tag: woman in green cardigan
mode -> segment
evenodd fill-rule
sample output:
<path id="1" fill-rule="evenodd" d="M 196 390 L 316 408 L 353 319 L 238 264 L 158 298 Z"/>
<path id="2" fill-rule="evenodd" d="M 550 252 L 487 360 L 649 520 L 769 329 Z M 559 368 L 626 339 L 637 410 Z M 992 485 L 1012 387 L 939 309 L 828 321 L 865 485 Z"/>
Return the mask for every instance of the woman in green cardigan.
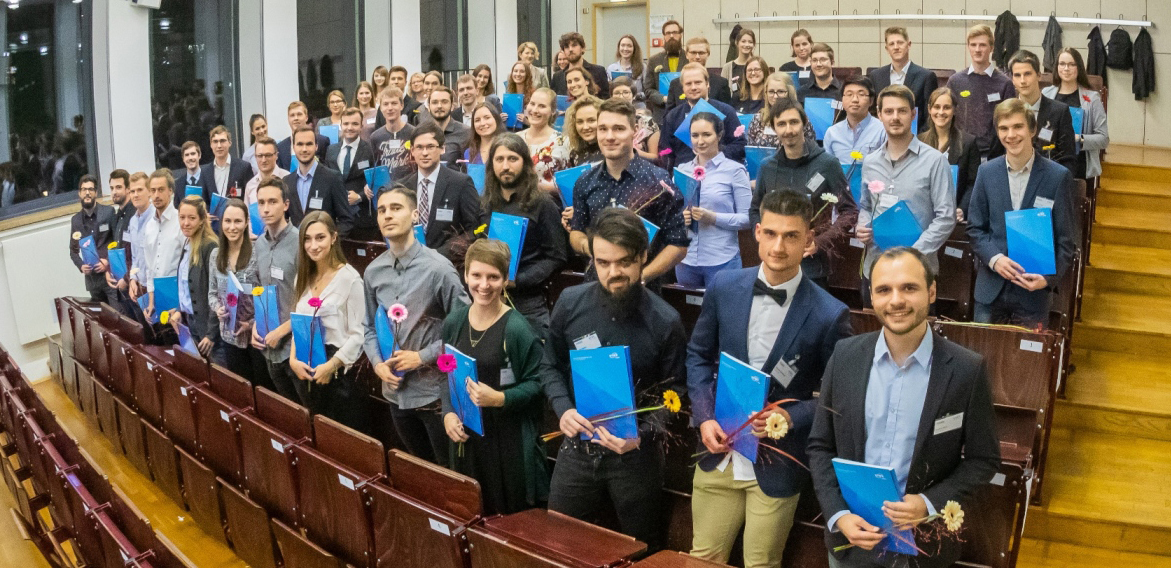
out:
<path id="1" fill-rule="evenodd" d="M 548 479 L 543 446 L 538 442 L 543 403 L 538 371 L 542 355 L 542 344 L 524 316 L 504 303 L 503 297 L 510 261 L 509 247 L 499 240 L 479 239 L 468 248 L 465 259 L 465 276 L 473 304 L 453 310 L 444 321 L 443 341 L 476 360 L 479 383 L 468 381 L 459 388 L 466 388 L 470 399 L 482 409 L 484 437 L 466 430 L 453 408 L 450 393 L 442 397 L 445 429 L 453 442 L 450 462 L 455 470 L 475 478 L 481 484 L 485 514 L 510 513 L 544 505 L 548 494 Z"/>

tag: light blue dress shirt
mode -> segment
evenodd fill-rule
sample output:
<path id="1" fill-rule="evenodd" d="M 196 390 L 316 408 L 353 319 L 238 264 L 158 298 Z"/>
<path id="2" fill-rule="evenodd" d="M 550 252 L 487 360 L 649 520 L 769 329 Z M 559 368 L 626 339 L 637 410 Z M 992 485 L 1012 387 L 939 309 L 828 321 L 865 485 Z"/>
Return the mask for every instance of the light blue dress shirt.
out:
<path id="1" fill-rule="evenodd" d="M 131 277 L 141 283 L 145 283 L 149 278 L 148 272 L 150 264 L 150 258 L 149 251 L 151 247 L 147 240 L 145 229 L 151 218 L 154 210 L 153 206 L 149 206 L 146 210 L 140 213 L 136 212 L 129 223 L 126 231 L 120 238 L 125 242 L 131 242 L 131 270 L 136 270 Z"/>
<path id="2" fill-rule="evenodd" d="M 177 286 L 179 294 L 179 307 L 182 312 L 189 315 L 193 314 L 193 308 L 188 280 L 189 276 L 191 252 L 190 240 L 187 240 L 183 246 L 183 251 L 178 269 L 177 280 Z"/>
<path id="3" fill-rule="evenodd" d="M 300 167 L 295 168 L 298 177 L 297 184 L 297 191 L 303 211 L 305 212 L 309 209 L 308 204 L 309 193 L 318 162 L 315 158 L 307 174 L 301 172 Z"/>
<path id="4" fill-rule="evenodd" d="M 744 165 L 727 158 L 720 152 L 704 166 L 705 175 L 699 186 L 698 206 L 715 214 L 715 222 L 711 224 L 698 223 L 698 232 L 691 242 L 683 263 L 692 266 L 720 266 L 739 256 L 738 231 L 750 227 L 749 210 L 752 198 L 752 191 L 748 174 Z M 696 159 L 678 166 L 684 173 L 692 173 L 696 165 Z"/>
<path id="5" fill-rule="evenodd" d="M 859 152 L 864 156 L 883 146 L 886 142 L 886 131 L 880 120 L 869 114 L 855 128 L 851 129 L 847 118 L 829 127 L 824 138 L 824 149 L 833 155 L 844 165 L 854 161 L 850 154 L 855 151 Z"/>

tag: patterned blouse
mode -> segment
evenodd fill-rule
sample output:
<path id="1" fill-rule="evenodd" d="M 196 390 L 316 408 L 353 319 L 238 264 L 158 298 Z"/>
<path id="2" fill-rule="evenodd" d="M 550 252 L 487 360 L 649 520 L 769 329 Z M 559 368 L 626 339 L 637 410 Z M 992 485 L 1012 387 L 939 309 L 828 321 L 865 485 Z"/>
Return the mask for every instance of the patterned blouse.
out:
<path id="1" fill-rule="evenodd" d="M 530 129 L 519 133 L 528 145 L 533 159 L 535 171 L 540 181 L 555 183 L 554 173 L 569 167 L 570 159 L 570 153 L 568 143 L 562 135 L 553 131 L 553 136 L 548 137 L 545 141 L 539 144 L 534 144 L 530 137 Z"/>
<path id="2" fill-rule="evenodd" d="M 246 348 L 250 346 L 251 324 L 254 318 L 254 309 L 251 292 L 253 288 L 260 285 L 257 269 L 257 256 L 255 248 L 244 269 L 234 271 L 235 276 L 242 288 L 237 298 L 236 330 L 229 329 L 229 319 L 219 320 L 222 341 L 238 348 Z M 209 267 L 208 303 L 212 313 L 217 312 L 218 308 L 225 305 L 228 291 L 228 274 L 217 269 L 218 255 L 220 251 L 218 247 L 210 252 L 208 261 Z"/>
<path id="3" fill-rule="evenodd" d="M 761 119 L 761 114 L 758 112 L 754 117 L 750 125 L 746 134 L 748 146 L 756 146 L 778 148 L 780 147 L 779 135 L 770 127 L 764 124 Z M 816 144 L 815 133 L 811 124 L 807 121 L 805 125 L 805 134 L 806 144 Z"/>

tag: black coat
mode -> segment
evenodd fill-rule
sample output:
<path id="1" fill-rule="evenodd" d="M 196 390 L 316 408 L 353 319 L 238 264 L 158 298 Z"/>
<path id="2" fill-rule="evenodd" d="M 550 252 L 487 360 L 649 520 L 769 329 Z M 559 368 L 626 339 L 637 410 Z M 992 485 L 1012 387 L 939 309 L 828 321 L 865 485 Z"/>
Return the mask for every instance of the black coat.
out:
<path id="1" fill-rule="evenodd" d="M 450 259 L 450 244 L 455 237 L 472 232 L 482 224 L 487 223 L 487 217 L 482 211 L 479 195 L 471 178 L 465 174 L 444 166 L 439 165 L 435 187 L 431 190 L 425 246 L 436 250 Z M 407 187 L 417 191 L 419 183 L 419 176 L 417 172 L 401 182 Z M 438 220 L 440 210 L 450 211 L 451 221 Z"/>
<path id="2" fill-rule="evenodd" d="M 1156 86 L 1154 56 L 1151 37 L 1148 31 L 1144 28 L 1140 32 L 1134 43 L 1134 60 L 1132 84 L 1132 90 L 1136 100 L 1141 100 L 1150 96 L 1155 90 Z"/>
<path id="3" fill-rule="evenodd" d="M 610 92 L 608 74 L 605 67 L 588 62 L 583 59 L 582 61 L 583 67 L 592 77 L 597 89 L 596 97 L 603 100 L 608 99 Z M 565 96 L 569 94 L 567 89 L 564 71 L 557 71 L 550 80 L 550 87 L 559 95 Z"/>
<path id="4" fill-rule="evenodd" d="M 175 207 L 178 208 L 182 200 L 185 196 L 186 187 L 188 186 L 188 174 L 186 168 L 179 168 L 171 171 L 174 180 L 173 197 Z M 207 177 L 203 175 L 203 165 L 200 168 L 200 175 L 195 186 L 200 187 L 205 195 L 205 204 L 209 198 L 206 187 L 207 183 Z"/>
<path id="5" fill-rule="evenodd" d="M 938 78 L 932 70 L 924 68 L 910 61 L 906 69 L 906 76 L 903 84 L 910 89 L 914 96 L 918 113 L 919 131 L 925 130 L 930 123 L 928 110 L 930 94 L 938 87 Z M 890 78 L 891 64 L 872 70 L 868 75 L 873 85 L 875 92 L 880 92 L 891 83 Z"/>
<path id="6" fill-rule="evenodd" d="M 729 83 L 727 79 L 717 75 L 711 74 L 709 77 L 709 100 L 715 100 L 734 107 L 735 105 L 733 101 Z M 666 105 L 668 112 L 676 107 L 683 99 L 679 98 L 684 94 L 679 77 L 670 82 Z"/>
<path id="7" fill-rule="evenodd" d="M 1010 59 L 1020 48 L 1020 23 L 1010 10 L 1006 10 L 997 17 L 995 24 L 995 35 L 992 56 L 998 69 L 1005 69 Z"/>
<path id="8" fill-rule="evenodd" d="M 1106 79 L 1106 51 L 1099 26 L 1095 26 L 1090 32 L 1086 38 L 1089 40 L 1087 49 L 1088 55 L 1086 61 L 1086 70 L 1087 74 L 1101 76 L 1105 84 Z"/>
<path id="9" fill-rule="evenodd" d="M 118 238 L 112 236 L 115 223 L 115 213 L 113 207 L 96 202 L 92 222 L 84 219 L 84 211 L 80 211 L 72 217 L 70 225 L 70 233 L 69 248 L 71 260 L 79 270 L 84 263 L 80 251 L 79 239 L 93 235 L 95 248 L 99 259 L 106 258 L 108 243 Z M 86 290 L 91 292 L 103 289 L 106 285 L 104 273 L 92 273 L 84 276 Z"/>
<path id="10" fill-rule="evenodd" d="M 1055 16 L 1051 15 L 1049 18 L 1042 44 L 1043 52 L 1043 67 L 1045 71 L 1056 73 L 1056 68 L 1058 56 L 1063 46 L 1062 33 L 1062 29 L 1057 21 Z"/>
<path id="11" fill-rule="evenodd" d="M 287 189 L 286 197 L 289 202 L 288 214 L 290 223 L 295 227 L 299 227 L 306 214 L 315 210 L 323 210 L 330 214 L 336 225 L 339 235 L 343 237 L 348 236 L 353 226 L 353 217 L 347 200 L 344 182 L 340 174 L 318 162 L 310 187 L 304 208 L 297 190 L 298 172 L 294 171 L 283 179 Z M 314 206 L 317 199 L 321 199 L 320 206 Z"/>
<path id="12" fill-rule="evenodd" d="M 212 194 L 218 194 L 225 197 L 233 195 L 231 188 L 235 188 L 234 196 L 243 199 L 245 187 L 254 175 L 250 163 L 238 158 L 233 158 L 229 164 L 229 172 L 227 184 L 228 188 L 218 188 L 215 179 L 215 161 L 201 166 L 200 182 L 203 189 L 203 201 L 210 207 Z"/>
<path id="13" fill-rule="evenodd" d="M 350 211 L 354 218 L 354 230 L 365 239 L 378 237 L 370 232 L 377 229 L 371 201 L 365 194 L 366 178 L 364 171 L 369 168 L 375 166 L 373 151 L 369 142 L 359 139 L 356 150 L 351 157 L 351 165 L 348 172 L 341 172 L 337 162 L 342 150 L 341 142 L 331 145 L 327 151 L 326 158 L 321 164 L 340 174 L 346 191 L 347 203 L 350 191 L 360 195 L 360 202 L 350 207 Z"/>

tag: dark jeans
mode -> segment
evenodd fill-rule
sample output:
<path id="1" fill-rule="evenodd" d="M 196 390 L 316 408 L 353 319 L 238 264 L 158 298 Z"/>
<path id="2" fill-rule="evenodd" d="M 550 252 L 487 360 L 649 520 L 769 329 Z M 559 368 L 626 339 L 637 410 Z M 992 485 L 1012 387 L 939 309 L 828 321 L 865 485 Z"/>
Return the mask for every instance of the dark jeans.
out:
<path id="1" fill-rule="evenodd" d="M 266 360 L 266 366 L 275 391 L 285 398 L 303 406 L 308 406 L 307 384 L 296 377 L 289 366 L 288 359 L 278 363 L 274 363 Z"/>
<path id="2" fill-rule="evenodd" d="M 548 508 L 590 522 L 595 522 L 607 497 L 616 511 L 621 532 L 648 544 L 650 553 L 662 548 L 665 522 L 662 501 L 664 458 L 660 445 L 646 437 L 640 448 L 620 455 L 591 442 L 567 438 L 561 445 L 552 477 Z"/>
<path id="3" fill-rule="evenodd" d="M 306 390 L 307 406 L 312 414 L 321 414 L 346 426 L 363 433 L 369 433 L 370 412 L 365 394 L 357 383 L 358 366 L 355 364 L 347 371 L 339 369 L 328 383 L 322 384 L 310 381 L 304 381 Z M 335 346 L 326 344 L 327 360 L 333 357 L 337 350 Z"/>
<path id="4" fill-rule="evenodd" d="M 1012 283 L 1006 283 L 1000 293 L 991 304 L 975 303 L 973 313 L 973 320 L 982 323 L 1013 324 L 1029 328 L 1041 327 L 1047 328 L 1049 324 L 1049 314 L 1052 295 L 1047 289 L 1040 293 L 1028 291 Z M 1038 299 L 1043 295 L 1043 300 Z"/>
<path id="5" fill-rule="evenodd" d="M 261 386 L 270 390 L 276 390 L 270 377 L 266 362 L 260 351 L 250 346 L 245 348 L 236 347 L 220 339 L 216 343 L 212 351 L 211 358 L 212 362 L 224 367 L 243 378 L 255 386 Z"/>
<path id="6" fill-rule="evenodd" d="M 447 468 L 449 439 L 446 434 L 441 413 L 441 402 L 437 400 L 421 407 L 410 409 L 402 409 L 391 402 L 392 419 L 397 435 L 409 453 Z"/>

